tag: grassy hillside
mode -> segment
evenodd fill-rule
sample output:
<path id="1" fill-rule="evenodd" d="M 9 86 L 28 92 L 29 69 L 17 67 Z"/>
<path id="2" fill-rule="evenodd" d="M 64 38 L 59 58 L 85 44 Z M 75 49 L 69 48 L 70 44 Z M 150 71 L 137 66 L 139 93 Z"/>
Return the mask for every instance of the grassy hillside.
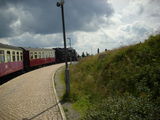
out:
<path id="1" fill-rule="evenodd" d="M 143 43 L 138 44 L 121 48 L 114 50 L 106 52 L 100 54 L 95 56 L 91 56 L 81 60 L 78 64 L 71 66 L 71 94 L 69 99 L 73 102 L 74 108 L 80 111 L 83 120 L 104 120 L 108 119 L 123 120 L 138 120 L 142 119 L 151 120 L 156 120 L 160 119 L 160 35 L 151 36 L 151 37 Z"/>

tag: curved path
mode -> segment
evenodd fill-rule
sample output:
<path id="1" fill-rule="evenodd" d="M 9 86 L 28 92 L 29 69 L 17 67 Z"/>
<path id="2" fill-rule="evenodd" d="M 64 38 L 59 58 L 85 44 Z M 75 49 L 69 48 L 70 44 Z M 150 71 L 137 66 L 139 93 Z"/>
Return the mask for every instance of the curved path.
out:
<path id="1" fill-rule="evenodd" d="M 58 65 L 54 65 L 42 68 L 29 72 L 11 80 L 8 82 L 0 86 L 0 120 L 62 120 L 60 112 L 54 95 L 53 89 L 52 76 L 56 71 L 59 67 L 63 66 L 65 64 L 56 64 Z"/>

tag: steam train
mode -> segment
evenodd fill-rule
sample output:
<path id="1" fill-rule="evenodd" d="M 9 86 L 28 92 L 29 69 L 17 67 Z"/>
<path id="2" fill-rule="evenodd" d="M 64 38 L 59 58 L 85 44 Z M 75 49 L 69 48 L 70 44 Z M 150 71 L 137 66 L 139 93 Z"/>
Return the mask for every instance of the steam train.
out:
<path id="1" fill-rule="evenodd" d="M 2 77 L 15 72 L 22 70 L 28 70 L 26 69 L 32 68 L 38 66 L 55 63 L 60 63 L 65 61 L 64 56 L 65 56 L 65 52 L 64 48 L 55 48 L 51 49 L 37 48 L 29 48 L 19 47 L 8 45 L 7 45 L 0 43 L 0 77 Z M 70 61 L 76 61 L 77 59 L 77 54 L 75 50 L 71 48 L 67 48 L 67 60 Z"/>

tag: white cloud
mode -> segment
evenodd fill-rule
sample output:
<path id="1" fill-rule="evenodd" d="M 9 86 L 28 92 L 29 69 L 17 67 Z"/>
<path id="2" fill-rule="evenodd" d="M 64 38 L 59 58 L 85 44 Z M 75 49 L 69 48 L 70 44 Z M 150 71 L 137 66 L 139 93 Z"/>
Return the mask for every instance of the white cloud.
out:
<path id="1" fill-rule="evenodd" d="M 143 41 L 150 35 L 156 32 L 157 34 L 160 29 L 160 25 L 158 21 L 160 21 L 160 15 L 159 18 L 157 14 L 154 16 L 153 14 L 155 13 L 160 13 L 157 11 L 160 11 L 160 7 L 158 3 L 160 3 L 160 1 L 156 0 L 134 0 L 130 0 L 130 1 L 123 3 L 122 6 L 121 6 L 116 9 L 115 10 L 115 14 L 111 17 L 111 21 L 115 24 L 112 24 L 112 26 L 108 28 L 103 28 L 105 32 L 112 41 L 114 40 L 117 41 L 117 47 L 122 45 L 126 45 L 133 44 L 138 42 Z M 116 0 L 113 0 L 112 3 L 114 3 L 114 4 L 119 1 Z M 118 4 L 114 5 L 113 4 L 114 8 L 118 6 Z"/>
<path id="2" fill-rule="evenodd" d="M 65 5 L 71 10 L 73 8 L 75 9 L 71 12 L 77 15 L 73 15 L 72 14 L 73 18 L 71 18 L 70 13 L 66 11 L 66 31 L 70 30 L 66 33 L 67 37 L 70 37 L 72 41 L 72 46 L 77 49 L 79 54 L 83 52 L 96 53 L 97 49 L 100 48 L 100 51 L 104 51 L 106 49 L 111 49 L 125 45 L 133 44 L 138 42 L 143 41 L 150 35 L 155 33 L 159 33 L 160 29 L 160 13 L 159 15 L 160 7 L 160 0 L 125 0 L 121 1 L 117 0 L 110 0 L 110 5 L 107 1 L 106 6 L 111 6 L 112 3 L 114 10 L 114 14 L 108 18 L 105 13 L 105 6 L 97 12 L 94 6 L 99 7 L 99 5 L 93 4 L 94 11 L 96 12 L 91 11 L 87 11 L 92 15 L 91 19 L 86 16 L 89 14 L 82 13 L 78 14 L 81 9 L 81 7 L 76 4 L 78 6 L 70 6 L 69 3 Z M 18 18 L 13 22 L 10 27 L 14 29 L 17 36 L 6 38 L 0 39 L 1 42 L 11 44 L 22 46 L 41 47 L 54 47 L 63 46 L 63 37 L 61 33 L 49 34 L 41 34 L 35 33 L 31 31 L 29 32 L 25 32 L 20 35 L 17 33 L 23 33 L 20 31 L 27 31 L 28 28 L 24 27 L 23 29 L 19 26 L 25 25 L 33 21 L 34 25 L 35 23 L 34 15 L 29 12 L 25 11 L 18 11 L 12 7 L 12 10 Z M 81 15 L 86 17 L 82 18 L 77 21 L 76 17 Z M 80 29 L 77 29 L 78 26 L 77 23 L 81 23 L 82 24 Z M 58 21 L 60 25 L 62 21 Z M 106 13 L 108 10 L 106 7 Z M 85 8 L 88 10 L 90 8 Z M 85 11 L 83 8 L 83 12 Z M 102 5 L 102 3 L 99 4 Z M 73 11 L 76 10 L 78 11 Z"/>
<path id="3" fill-rule="evenodd" d="M 91 47 L 93 50 L 95 54 L 98 47 L 99 48 L 103 51 L 106 47 L 108 49 L 112 49 L 118 47 L 137 43 L 142 42 L 150 35 L 155 33 L 159 33 L 160 29 L 160 23 L 157 21 L 160 21 L 159 11 L 160 11 L 159 1 L 153 0 L 154 1 L 148 0 L 140 0 L 142 1 L 136 0 L 131 0 L 127 2 L 122 4 L 118 9 L 115 9 L 115 13 L 114 14 L 110 19 L 109 21 L 105 20 L 104 21 L 109 23 L 111 24 L 106 26 L 101 24 L 100 23 L 99 28 L 96 32 L 84 33 L 83 32 L 83 35 L 79 33 L 77 34 L 78 38 L 77 38 L 79 42 L 77 44 L 78 48 L 85 48 L 85 49 L 81 51 L 90 51 Z M 115 4 L 116 4 L 115 0 L 113 1 L 115 2 L 111 1 Z"/>
<path id="4" fill-rule="evenodd" d="M 26 32 L 26 33 L 23 34 L 18 36 L 6 38 L 4 38 L 6 39 L 2 38 L 0 40 L 2 43 L 6 43 L 12 45 L 14 45 L 24 47 L 39 47 L 37 48 L 42 47 L 62 47 L 63 45 L 62 35 L 60 34 L 50 34 L 44 35 L 38 34 L 34 34 Z"/>

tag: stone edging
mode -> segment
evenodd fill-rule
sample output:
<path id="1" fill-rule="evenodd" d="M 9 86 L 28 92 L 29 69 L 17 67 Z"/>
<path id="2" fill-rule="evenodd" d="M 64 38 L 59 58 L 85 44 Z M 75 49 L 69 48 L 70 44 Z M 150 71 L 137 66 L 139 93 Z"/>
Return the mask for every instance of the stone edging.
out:
<path id="1" fill-rule="evenodd" d="M 57 69 L 55 73 L 55 74 L 52 75 L 52 81 L 54 93 L 56 100 L 57 103 L 61 114 L 62 120 L 67 120 L 63 109 L 59 101 L 59 99 L 57 95 L 57 93 L 55 87 L 55 77 L 58 70 L 62 68 L 61 67 Z"/>

